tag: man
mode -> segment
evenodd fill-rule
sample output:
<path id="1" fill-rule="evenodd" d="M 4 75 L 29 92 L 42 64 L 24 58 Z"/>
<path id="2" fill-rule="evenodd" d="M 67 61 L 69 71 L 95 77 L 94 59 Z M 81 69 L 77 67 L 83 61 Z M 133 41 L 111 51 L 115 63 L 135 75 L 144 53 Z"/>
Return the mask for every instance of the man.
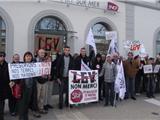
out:
<path id="1" fill-rule="evenodd" d="M 9 82 L 10 82 L 9 78 L 8 65 L 8 64 L 5 60 L 5 56 L 7 55 L 3 52 L 0 52 L 0 120 L 4 120 L 4 111 L 5 99 L 10 99 L 12 95 L 11 90 L 9 86 Z"/>
<path id="2" fill-rule="evenodd" d="M 127 99 L 130 95 L 131 99 L 136 100 L 135 95 L 135 77 L 139 68 L 139 62 L 138 60 L 134 60 L 133 58 L 133 54 L 134 53 L 130 52 L 128 54 L 128 59 L 124 61 L 124 69 L 126 77 L 126 84 L 127 92 L 126 97 Z"/>
<path id="3" fill-rule="evenodd" d="M 43 75 L 43 76 L 37 78 L 37 98 L 39 111 L 41 114 L 45 114 L 48 112 L 44 109 L 45 103 L 45 101 L 46 97 L 45 99 L 47 86 L 48 76 L 47 75 Z M 45 50 L 44 49 L 40 49 L 38 52 L 38 55 L 36 59 L 36 62 L 45 62 Z"/>
<path id="4" fill-rule="evenodd" d="M 64 53 L 58 58 L 57 65 L 57 80 L 59 84 L 59 108 L 62 109 L 63 109 L 63 96 L 64 92 L 66 93 L 65 100 L 65 104 L 68 108 L 69 105 L 68 96 L 68 83 L 69 85 L 68 81 L 69 83 L 68 76 L 69 70 L 73 70 L 74 68 L 74 62 L 72 56 L 70 54 L 70 48 L 69 46 L 65 46 L 64 49 Z"/>
<path id="5" fill-rule="evenodd" d="M 110 101 L 111 106 L 114 106 L 114 94 L 115 96 L 114 91 L 114 84 L 116 77 L 117 73 L 117 69 L 116 66 L 112 61 L 111 55 L 109 53 L 106 57 L 106 61 L 103 65 L 102 70 L 99 76 L 103 76 L 104 75 L 105 92 L 105 105 L 103 106 L 108 106 L 109 104 L 109 99 Z"/>
<path id="6" fill-rule="evenodd" d="M 76 64 L 75 69 L 77 70 L 81 70 L 81 61 L 82 59 L 84 63 L 89 67 L 91 67 L 90 63 L 90 59 L 89 58 L 86 54 L 86 52 L 85 48 L 81 48 L 80 53 L 80 54 L 75 60 L 75 66 Z"/>

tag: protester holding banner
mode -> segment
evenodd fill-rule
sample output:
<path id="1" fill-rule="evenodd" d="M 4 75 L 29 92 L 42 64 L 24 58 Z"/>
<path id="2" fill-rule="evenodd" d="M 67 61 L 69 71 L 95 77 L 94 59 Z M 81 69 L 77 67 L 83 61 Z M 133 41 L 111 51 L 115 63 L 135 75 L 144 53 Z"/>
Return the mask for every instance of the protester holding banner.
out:
<path id="1" fill-rule="evenodd" d="M 65 104 L 68 108 L 69 105 L 68 96 L 68 83 L 69 85 L 68 81 L 69 83 L 68 78 L 69 70 L 73 70 L 74 68 L 74 61 L 71 55 L 70 54 L 70 48 L 69 46 L 65 46 L 64 49 L 64 53 L 58 58 L 57 63 L 57 80 L 59 84 L 59 109 L 63 109 L 63 96 L 64 92 L 66 94 L 65 99 Z"/>
<path id="2" fill-rule="evenodd" d="M 11 115 L 14 116 L 17 114 L 18 110 L 18 100 L 20 99 L 21 93 L 21 80 L 11 80 L 11 82 L 9 84 L 12 90 L 12 96 L 10 100 L 10 105 L 12 109 Z M 20 63 L 20 55 L 18 54 L 14 54 L 12 58 L 12 64 L 16 63 Z"/>
<path id="3" fill-rule="evenodd" d="M 116 66 L 112 61 L 111 55 L 109 53 L 106 57 L 106 61 L 103 65 L 102 70 L 99 76 L 100 76 L 100 77 L 104 75 L 105 89 L 106 90 L 105 93 L 105 102 L 104 106 L 108 106 L 109 105 L 109 101 L 111 105 L 114 106 L 114 95 L 115 97 L 114 88 L 114 84 L 117 73 L 117 69 Z"/>
<path id="4" fill-rule="evenodd" d="M 53 80 L 51 74 L 48 76 L 48 81 L 46 87 L 48 88 L 46 90 L 45 103 L 44 109 L 46 110 L 51 109 L 53 109 L 53 105 L 52 107 L 53 102 L 51 98 L 52 98 L 53 84 Z M 46 62 L 52 62 L 52 60 L 51 56 L 46 56 Z"/>
<path id="5" fill-rule="evenodd" d="M 19 120 L 29 120 L 28 109 L 29 111 L 29 106 L 31 98 L 31 96 L 33 91 L 32 87 L 33 89 L 33 78 L 25 78 L 27 79 L 23 79 L 22 82 L 23 83 L 22 86 L 22 96 L 19 102 Z M 33 56 L 31 52 L 26 52 L 24 55 L 23 59 L 25 63 L 31 63 L 33 60 Z"/>
<path id="6" fill-rule="evenodd" d="M 12 95 L 11 94 L 11 90 L 9 84 L 10 80 L 9 79 L 8 64 L 5 60 L 5 58 L 6 54 L 4 52 L 0 52 L 0 120 L 4 120 L 4 113 L 5 99 L 10 99 Z"/>
<path id="7" fill-rule="evenodd" d="M 85 48 L 81 48 L 80 53 L 80 54 L 75 60 L 75 66 L 76 64 L 75 69 L 77 70 L 81 70 L 81 61 L 83 60 L 84 63 L 89 67 L 91 67 L 90 59 L 89 58 L 86 54 L 86 49 Z"/>
<path id="8" fill-rule="evenodd" d="M 93 62 L 92 66 L 93 70 L 98 70 L 99 75 L 102 69 L 103 63 L 102 62 L 102 58 L 100 53 L 99 52 L 96 56 L 94 61 Z M 104 81 L 102 80 L 104 80 L 103 77 L 104 76 L 99 77 L 98 81 L 99 79 L 99 100 L 103 100 L 102 97 L 102 86 Z"/>
<path id="9" fill-rule="evenodd" d="M 45 114 L 48 112 L 44 109 L 45 101 L 46 97 L 45 99 L 46 91 L 47 87 L 48 75 L 42 75 L 44 76 L 37 77 L 37 98 L 38 102 L 39 112 L 41 114 Z M 36 62 L 45 62 L 46 58 L 45 60 L 45 50 L 44 49 L 40 49 L 38 52 L 38 55 L 36 59 Z"/>
<path id="10" fill-rule="evenodd" d="M 146 65 L 151 65 L 151 72 L 149 73 L 145 73 L 147 77 L 147 89 L 146 94 L 148 98 L 154 98 L 155 96 L 154 95 L 156 82 L 155 84 L 155 77 L 154 70 L 155 64 L 154 66 L 155 62 L 154 64 L 154 58 L 152 58 L 150 57 L 148 61 L 148 64 Z"/>
<path id="11" fill-rule="evenodd" d="M 140 63 L 139 68 L 136 75 L 135 82 L 135 89 L 136 95 L 140 95 L 140 94 L 144 89 L 144 87 L 143 87 L 146 80 L 145 73 L 144 75 L 143 67 L 146 63 L 144 58 L 142 57 L 140 58 L 138 59 L 140 59 Z"/>
<path id="12" fill-rule="evenodd" d="M 126 83 L 127 93 L 126 91 L 127 95 L 126 93 L 126 98 L 131 97 L 131 99 L 136 100 L 135 95 L 135 77 L 139 68 L 139 61 L 135 60 L 134 61 L 133 54 L 134 53 L 130 52 L 128 54 L 128 59 L 124 61 L 124 69 L 126 77 Z"/>

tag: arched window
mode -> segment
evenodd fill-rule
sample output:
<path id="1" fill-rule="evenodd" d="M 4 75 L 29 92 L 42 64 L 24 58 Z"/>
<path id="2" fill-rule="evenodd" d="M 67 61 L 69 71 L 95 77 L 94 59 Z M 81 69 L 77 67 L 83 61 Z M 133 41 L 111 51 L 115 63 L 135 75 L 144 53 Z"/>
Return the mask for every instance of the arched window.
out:
<path id="1" fill-rule="evenodd" d="M 156 45 L 156 54 L 160 53 L 160 31 L 159 31 L 157 36 Z"/>
<path id="2" fill-rule="evenodd" d="M 48 16 L 46 17 L 45 17 L 39 20 L 40 21 L 36 24 L 35 31 L 35 50 L 40 49 L 45 49 L 48 53 L 49 54 L 54 54 L 58 52 L 62 52 L 63 45 L 64 46 L 67 42 L 66 37 L 67 39 L 67 32 L 64 22 L 58 18 L 53 16 Z"/>
<path id="3" fill-rule="evenodd" d="M 108 24 L 101 22 L 97 23 L 92 26 L 92 29 L 96 45 L 97 51 L 99 53 L 106 54 L 109 46 L 110 42 L 109 40 L 106 40 L 105 33 L 106 31 L 110 31 L 111 29 L 111 28 Z"/>
<path id="4" fill-rule="evenodd" d="M 5 51 L 6 43 L 6 26 L 4 21 L 0 16 L 0 51 Z"/>

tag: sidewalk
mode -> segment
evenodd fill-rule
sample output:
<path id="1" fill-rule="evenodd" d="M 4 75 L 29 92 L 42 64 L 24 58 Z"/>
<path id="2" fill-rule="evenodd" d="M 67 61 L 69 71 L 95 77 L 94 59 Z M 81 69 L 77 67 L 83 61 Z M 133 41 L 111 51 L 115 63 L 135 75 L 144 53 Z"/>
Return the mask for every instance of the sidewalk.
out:
<path id="1" fill-rule="evenodd" d="M 45 115 L 38 119 L 37 118 L 33 118 L 30 114 L 30 120 L 160 120 L 160 94 L 154 95 L 156 96 L 156 100 L 158 100 L 158 104 L 153 104 L 145 101 L 149 100 L 151 99 L 146 98 L 144 95 L 138 96 L 136 101 L 130 99 L 117 102 L 117 108 L 109 106 L 108 107 L 104 107 L 102 102 L 100 103 L 96 103 L 84 104 L 77 107 L 69 108 L 64 108 L 63 110 L 59 110 L 57 104 L 58 99 L 57 96 L 55 96 L 53 97 L 53 101 L 55 101 L 53 110 L 49 110 L 49 113 Z M 5 119 L 6 120 L 18 120 L 18 117 L 11 117 L 7 111 L 7 109 L 6 108 Z"/>

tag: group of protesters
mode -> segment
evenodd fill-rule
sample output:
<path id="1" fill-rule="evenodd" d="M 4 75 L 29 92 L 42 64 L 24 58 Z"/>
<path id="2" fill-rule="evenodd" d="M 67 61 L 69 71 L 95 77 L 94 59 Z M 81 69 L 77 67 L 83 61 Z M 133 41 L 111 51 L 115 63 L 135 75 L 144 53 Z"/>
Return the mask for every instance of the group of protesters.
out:
<path id="1" fill-rule="evenodd" d="M 147 97 L 154 98 L 154 92 L 160 92 L 160 70 L 158 73 L 144 74 L 143 66 L 148 64 L 153 66 L 153 68 L 158 64 L 160 64 L 160 54 L 157 55 L 155 59 L 146 55 L 145 57 L 135 56 L 132 52 L 128 52 L 128 55 L 126 59 L 117 52 L 112 54 L 106 54 L 108 55 L 98 53 L 94 56 L 88 57 L 86 54 L 86 48 L 80 48 L 80 54 L 74 54 L 73 57 L 70 53 L 70 46 L 64 46 L 62 54 L 56 54 L 56 57 L 53 61 L 52 56 L 47 55 L 45 50 L 43 49 L 38 50 L 36 57 L 29 51 L 25 53 L 23 57 L 23 61 L 20 61 L 20 54 L 14 54 L 12 60 L 13 64 L 23 63 L 44 62 L 51 62 L 51 75 L 44 75 L 39 77 L 29 78 L 14 80 L 10 80 L 9 75 L 8 64 L 5 59 L 5 52 L 0 52 L 0 120 L 4 120 L 4 112 L 5 100 L 8 99 L 9 110 L 11 115 L 14 116 L 18 115 L 20 120 L 29 120 L 28 110 L 32 110 L 33 116 L 39 118 L 42 114 L 47 114 L 49 109 L 53 109 L 53 105 L 54 101 L 52 99 L 53 86 L 53 82 L 57 82 L 59 86 L 59 109 L 63 109 L 64 105 L 67 107 L 74 107 L 69 104 L 68 96 L 69 94 L 68 88 L 69 80 L 69 70 L 81 70 L 81 61 L 83 61 L 90 69 L 94 70 L 98 70 L 99 75 L 98 80 L 99 84 L 98 89 L 99 102 L 104 100 L 104 107 L 109 105 L 114 106 L 115 93 L 114 86 L 115 81 L 117 73 L 117 65 L 122 61 L 124 69 L 125 76 L 126 90 L 125 99 L 130 99 L 136 100 L 136 95 L 141 94 L 139 93 L 145 92 Z M 19 96 L 15 96 L 13 91 L 15 86 L 19 86 Z M 65 95 L 65 101 L 64 98 L 64 93 Z"/>

